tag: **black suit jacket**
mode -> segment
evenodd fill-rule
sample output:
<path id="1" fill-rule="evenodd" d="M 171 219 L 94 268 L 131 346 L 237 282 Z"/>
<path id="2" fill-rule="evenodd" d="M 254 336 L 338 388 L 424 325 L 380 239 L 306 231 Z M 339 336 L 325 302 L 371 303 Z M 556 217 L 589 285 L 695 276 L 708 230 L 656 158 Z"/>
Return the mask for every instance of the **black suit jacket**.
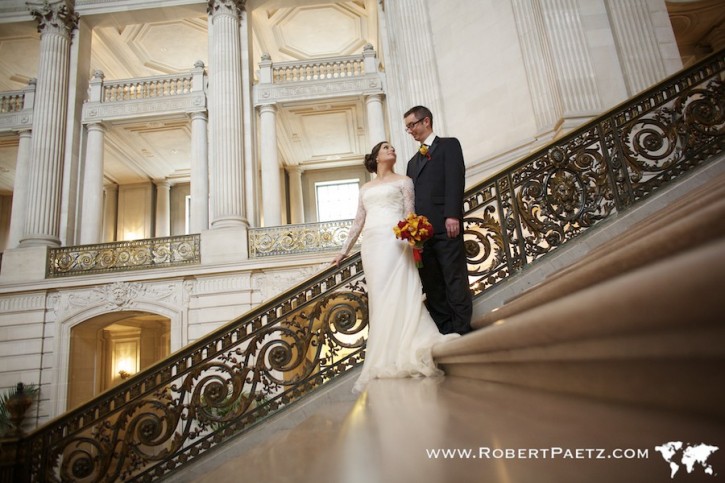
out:
<path id="1" fill-rule="evenodd" d="M 446 233 L 445 219 L 451 217 L 463 220 L 463 196 L 465 184 L 465 166 L 460 142 L 455 138 L 448 138 L 436 137 L 429 148 L 430 159 L 418 152 L 410 160 L 407 166 L 407 175 L 413 180 L 415 191 L 415 209 L 417 214 L 425 215 L 432 223 L 435 234 Z"/>

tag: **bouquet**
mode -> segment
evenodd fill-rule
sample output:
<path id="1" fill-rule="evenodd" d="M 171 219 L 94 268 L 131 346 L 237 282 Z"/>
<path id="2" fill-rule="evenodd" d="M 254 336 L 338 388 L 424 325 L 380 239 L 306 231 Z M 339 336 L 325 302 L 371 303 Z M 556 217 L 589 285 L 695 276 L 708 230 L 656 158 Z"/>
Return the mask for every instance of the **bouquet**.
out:
<path id="1" fill-rule="evenodd" d="M 396 238 L 407 241 L 413 248 L 413 256 L 417 268 L 423 267 L 422 258 L 423 245 L 425 241 L 433 236 L 433 227 L 425 215 L 417 215 L 411 212 L 406 218 L 400 221 L 393 228 Z"/>

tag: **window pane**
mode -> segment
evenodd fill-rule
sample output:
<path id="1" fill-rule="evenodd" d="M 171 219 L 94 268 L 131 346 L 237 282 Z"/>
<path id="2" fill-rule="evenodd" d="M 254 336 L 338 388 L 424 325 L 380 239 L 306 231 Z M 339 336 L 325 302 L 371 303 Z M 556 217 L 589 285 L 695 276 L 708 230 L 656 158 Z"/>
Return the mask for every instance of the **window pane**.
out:
<path id="1" fill-rule="evenodd" d="M 320 182 L 315 184 L 317 208 L 317 222 L 350 219 L 355 217 L 358 202 L 359 180 L 355 179 L 341 180 L 329 182 Z"/>

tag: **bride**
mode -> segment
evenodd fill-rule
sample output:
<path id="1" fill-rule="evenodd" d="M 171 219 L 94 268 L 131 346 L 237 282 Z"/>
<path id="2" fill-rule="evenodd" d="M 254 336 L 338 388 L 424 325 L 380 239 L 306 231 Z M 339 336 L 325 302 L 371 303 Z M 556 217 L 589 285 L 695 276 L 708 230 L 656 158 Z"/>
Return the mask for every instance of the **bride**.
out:
<path id="1" fill-rule="evenodd" d="M 352 390 L 361 393 L 370 379 L 443 375 L 432 360 L 431 349 L 434 344 L 457 337 L 458 334 L 442 335 L 424 306 L 421 281 L 413 259 L 411 246 L 405 241 L 396 239 L 393 228 L 398 222 L 414 211 L 414 190 L 412 180 L 393 171 L 396 158 L 395 148 L 385 141 L 375 146 L 365 157 L 364 166 L 370 172 L 378 175 L 360 189 L 357 213 L 342 251 L 332 262 L 339 265 L 362 232 L 363 237 L 361 253 L 368 294 L 369 316 L 369 332 L 363 370 Z"/>

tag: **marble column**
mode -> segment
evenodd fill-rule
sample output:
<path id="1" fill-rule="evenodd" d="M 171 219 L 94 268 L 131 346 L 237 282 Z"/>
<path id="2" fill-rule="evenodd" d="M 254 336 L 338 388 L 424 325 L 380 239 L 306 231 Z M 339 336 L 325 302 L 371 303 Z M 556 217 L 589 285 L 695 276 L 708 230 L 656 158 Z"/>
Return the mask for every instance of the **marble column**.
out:
<path id="1" fill-rule="evenodd" d="M 105 194 L 104 199 L 103 235 L 103 242 L 107 243 L 116 241 L 117 235 L 118 199 L 118 185 L 114 184 L 109 184 L 104 187 Z"/>
<path id="2" fill-rule="evenodd" d="M 20 241 L 24 229 L 27 211 L 28 199 L 28 194 L 27 190 L 29 170 L 32 132 L 29 130 L 19 131 L 19 140 L 13 191 L 13 198 L 11 212 L 11 217 L 7 248 L 16 248 Z"/>
<path id="3" fill-rule="evenodd" d="M 101 123 L 94 123 L 87 126 L 88 134 L 86 155 L 83 176 L 82 209 L 80 233 L 80 244 L 96 244 L 102 242 L 103 224 L 103 206 L 104 137 L 105 129 Z"/>
<path id="4" fill-rule="evenodd" d="M 291 218 L 290 222 L 293 224 L 300 224 L 305 223 L 304 206 L 302 183 L 301 177 L 304 170 L 298 166 L 289 166 L 287 170 L 289 177 L 289 192 L 290 200 Z"/>
<path id="5" fill-rule="evenodd" d="M 70 34 L 77 24 L 78 16 L 73 12 L 71 2 L 64 0 L 40 3 L 27 2 L 37 22 L 40 35 L 40 54 L 33 122 L 33 132 L 28 181 L 28 207 L 23 236 L 20 242 L 20 247 L 43 246 L 59 246 L 61 197 L 66 115 L 67 110 L 70 48 Z"/>
<path id="6" fill-rule="evenodd" d="M 387 139 L 385 129 L 385 125 L 382 101 L 382 95 L 378 94 L 373 94 L 365 97 L 368 124 L 369 140 L 370 146 L 366 147 L 368 153 L 372 147 L 379 142 Z"/>
<path id="7" fill-rule="evenodd" d="M 562 108 L 551 52 L 546 37 L 543 17 L 539 0 L 513 0 L 512 4 L 526 72 L 527 81 L 533 105 L 534 115 L 539 133 L 554 130 L 562 116 Z"/>
<path id="8" fill-rule="evenodd" d="M 206 112 L 196 112 L 191 114 L 192 146 L 190 194 L 190 233 L 199 233 L 209 228 L 209 179 L 208 156 L 207 117 Z"/>
<path id="9" fill-rule="evenodd" d="M 155 237 L 166 237 L 170 236 L 170 183 L 164 180 L 159 180 L 154 182 L 156 189 L 156 201 L 155 224 Z"/>
<path id="10" fill-rule="evenodd" d="M 565 117 L 590 117 L 600 113 L 603 108 L 596 82 L 592 59 L 585 34 L 578 0 L 541 0 L 542 7 L 547 34 L 551 48 Z"/>
<path id="11" fill-rule="evenodd" d="M 434 129 L 438 135 L 447 135 L 443 118 L 441 87 L 437 75 L 436 59 L 430 29 L 424 27 L 430 23 L 428 10 L 424 2 L 417 0 L 387 0 L 379 4 L 383 11 L 381 17 L 381 33 L 388 57 L 396 61 L 386 63 L 386 77 L 388 84 L 387 106 L 391 129 L 390 140 L 398 153 L 397 172 L 404 172 L 407 160 L 414 154 L 417 146 L 403 128 L 403 114 L 411 107 L 421 104 L 429 108 L 434 115 Z"/>
<path id="12" fill-rule="evenodd" d="M 640 0 L 607 0 L 608 11 L 617 44 L 617 50 L 624 73 L 624 77 L 628 95 L 632 96 L 663 79 L 667 75 L 659 48 L 655 29 L 649 8 L 649 2 L 644 2 Z"/>
<path id="13" fill-rule="evenodd" d="M 240 0 L 208 0 L 208 11 L 211 27 L 210 37 L 209 88 L 208 106 L 210 135 L 210 142 L 213 146 L 213 158 L 210 163 L 211 173 L 211 205 L 212 209 L 211 229 L 248 226 L 245 214 L 244 191 L 244 162 L 242 110 L 242 95 L 240 17 L 244 2 Z"/>
<path id="14" fill-rule="evenodd" d="M 262 187 L 262 197 L 264 220 L 264 226 L 281 226 L 281 182 L 276 129 L 276 113 L 277 109 L 275 105 L 262 105 L 260 109 L 261 165 Z"/>

